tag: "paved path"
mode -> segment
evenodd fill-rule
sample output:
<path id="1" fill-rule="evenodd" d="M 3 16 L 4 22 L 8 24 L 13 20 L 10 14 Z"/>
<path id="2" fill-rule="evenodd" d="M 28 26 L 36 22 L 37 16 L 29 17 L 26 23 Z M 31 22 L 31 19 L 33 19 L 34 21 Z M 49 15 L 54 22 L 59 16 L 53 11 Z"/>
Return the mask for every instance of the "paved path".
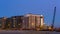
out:
<path id="1" fill-rule="evenodd" d="M 4 31 L 0 31 L 0 34 L 60 34 L 60 32 L 55 32 L 43 31 L 8 31 L 2 30 Z"/>

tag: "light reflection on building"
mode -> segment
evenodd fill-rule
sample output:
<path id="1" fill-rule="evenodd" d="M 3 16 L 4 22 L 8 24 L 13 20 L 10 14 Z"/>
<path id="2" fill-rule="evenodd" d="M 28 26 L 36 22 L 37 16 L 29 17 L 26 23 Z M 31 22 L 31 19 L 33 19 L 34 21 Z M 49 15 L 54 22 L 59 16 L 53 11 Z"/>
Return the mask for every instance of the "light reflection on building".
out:
<path id="1" fill-rule="evenodd" d="M 35 29 L 36 28 L 44 25 L 44 16 L 43 15 L 33 14 L 27 14 L 23 16 L 13 16 L 9 18 L 3 17 L 5 18 L 0 18 L 0 28 L 2 28 L 5 29 L 3 28 L 8 29 Z"/>
<path id="2" fill-rule="evenodd" d="M 40 15 L 32 14 L 27 14 L 23 17 L 25 17 L 25 21 L 26 25 L 25 27 L 31 29 L 31 28 L 35 28 L 38 27 L 43 26 L 44 22 L 44 17 Z"/>

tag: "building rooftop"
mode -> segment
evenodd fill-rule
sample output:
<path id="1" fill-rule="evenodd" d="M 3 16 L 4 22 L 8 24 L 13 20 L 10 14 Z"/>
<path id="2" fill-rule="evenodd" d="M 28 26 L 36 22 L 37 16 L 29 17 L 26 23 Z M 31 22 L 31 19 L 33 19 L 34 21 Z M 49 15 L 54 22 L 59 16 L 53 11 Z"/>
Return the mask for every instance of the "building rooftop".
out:
<path id="1" fill-rule="evenodd" d="M 42 16 L 44 15 L 37 14 L 28 13 L 28 14 L 23 15 L 25 16 Z"/>

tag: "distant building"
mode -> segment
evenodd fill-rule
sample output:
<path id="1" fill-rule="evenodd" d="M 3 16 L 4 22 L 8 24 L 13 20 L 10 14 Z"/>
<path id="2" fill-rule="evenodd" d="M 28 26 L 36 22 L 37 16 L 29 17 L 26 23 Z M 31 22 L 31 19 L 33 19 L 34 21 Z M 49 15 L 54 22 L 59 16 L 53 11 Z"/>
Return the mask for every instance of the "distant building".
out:
<path id="1" fill-rule="evenodd" d="M 7 28 L 5 26 L 7 18 L 8 17 L 2 17 L 1 22 L 2 20 L 2 29 L 3 29 Z"/>
<path id="2" fill-rule="evenodd" d="M 2 18 L 0 18 L 0 30 L 2 27 Z"/>
<path id="3" fill-rule="evenodd" d="M 6 21 L 5 25 L 5 29 L 11 29 L 11 25 L 12 21 L 11 23 L 11 18 L 7 18 Z"/>
<path id="4" fill-rule="evenodd" d="M 18 29 L 22 28 L 23 20 L 23 16 L 13 16 L 11 17 L 12 21 L 12 28 L 18 28 Z"/>
<path id="5" fill-rule="evenodd" d="M 43 15 L 33 14 L 25 14 L 27 15 L 22 16 L 24 15 L 20 16 L 13 16 L 9 18 L 5 17 L 0 18 L 0 28 L 5 29 L 32 29 L 39 28 L 44 26 L 44 16 Z"/>
<path id="6" fill-rule="evenodd" d="M 24 15 L 24 23 L 25 21 L 24 25 L 25 23 L 25 28 L 29 28 L 28 29 L 39 27 L 44 25 L 44 19 L 43 15 L 31 14 L 28 14 Z"/>

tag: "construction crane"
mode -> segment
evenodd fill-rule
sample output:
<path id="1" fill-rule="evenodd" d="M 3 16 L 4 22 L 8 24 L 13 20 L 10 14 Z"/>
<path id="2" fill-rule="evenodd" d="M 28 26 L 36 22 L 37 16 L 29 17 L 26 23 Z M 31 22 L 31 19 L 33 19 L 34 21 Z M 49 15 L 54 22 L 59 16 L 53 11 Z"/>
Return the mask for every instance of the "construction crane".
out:
<path id="1" fill-rule="evenodd" d="M 56 11 L 56 7 L 54 7 L 54 11 L 53 15 L 52 26 L 51 25 L 52 31 L 54 31 L 54 25 L 55 21 Z"/>

